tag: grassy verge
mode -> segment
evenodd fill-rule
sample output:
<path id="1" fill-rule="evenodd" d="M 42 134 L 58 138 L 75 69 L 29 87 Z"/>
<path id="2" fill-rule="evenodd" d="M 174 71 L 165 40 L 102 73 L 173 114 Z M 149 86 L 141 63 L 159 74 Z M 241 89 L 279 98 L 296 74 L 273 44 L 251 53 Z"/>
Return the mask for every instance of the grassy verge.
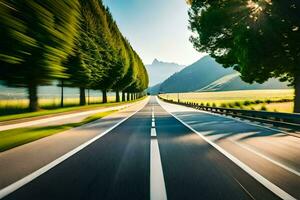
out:
<path id="1" fill-rule="evenodd" d="M 66 112 L 70 112 L 82 110 L 82 111 L 87 110 L 98 108 L 103 108 L 107 107 L 116 106 L 120 105 L 135 102 L 144 99 L 144 98 L 140 99 L 139 99 L 132 101 L 121 102 L 115 103 L 95 104 L 83 106 L 77 106 L 61 108 L 51 109 L 45 109 L 35 112 L 29 112 L 17 114 L 6 115 L 0 116 L 0 122 L 5 121 L 13 120 L 17 119 L 21 119 L 26 118 L 43 116 L 48 115 L 57 114 Z"/>
<path id="2" fill-rule="evenodd" d="M 197 103 L 201 105 L 216 107 L 232 108 L 254 110 L 263 110 L 281 112 L 287 112 L 289 113 L 293 111 L 293 106 L 294 90 L 288 89 L 283 89 L 281 90 L 248 90 L 236 91 L 214 92 L 199 92 L 191 93 L 169 94 L 162 94 L 161 96 L 166 99 L 177 101 L 179 96 L 180 102 L 188 102 Z"/>
<path id="3" fill-rule="evenodd" d="M 63 125 L 59 125 L 42 127 L 35 127 L 21 128 L 4 131 L 0 131 L 0 152 L 28 143 L 42 138 L 74 128 L 91 122 L 104 117 L 117 111 L 115 110 L 113 111 L 109 111 L 100 113 L 90 116 L 86 118 L 82 121 L 77 123 L 72 123 Z"/>

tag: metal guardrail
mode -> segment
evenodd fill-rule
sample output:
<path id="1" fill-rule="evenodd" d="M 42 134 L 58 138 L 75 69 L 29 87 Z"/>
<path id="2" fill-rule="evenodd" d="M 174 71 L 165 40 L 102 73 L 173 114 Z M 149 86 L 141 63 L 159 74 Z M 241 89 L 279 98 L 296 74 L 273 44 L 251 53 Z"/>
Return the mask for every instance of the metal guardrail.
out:
<path id="1" fill-rule="evenodd" d="M 186 102 L 179 102 L 171 100 L 169 100 L 159 97 L 162 100 L 170 103 L 182 105 L 194 108 L 200 110 L 207 111 L 224 115 L 229 115 L 235 117 L 244 118 L 252 121 L 256 121 L 264 123 L 269 123 L 274 125 L 292 129 L 297 131 L 300 130 L 300 114 L 286 113 L 274 112 L 262 111 L 246 110 L 240 109 L 226 108 L 218 107 L 204 106 L 196 103 Z"/>

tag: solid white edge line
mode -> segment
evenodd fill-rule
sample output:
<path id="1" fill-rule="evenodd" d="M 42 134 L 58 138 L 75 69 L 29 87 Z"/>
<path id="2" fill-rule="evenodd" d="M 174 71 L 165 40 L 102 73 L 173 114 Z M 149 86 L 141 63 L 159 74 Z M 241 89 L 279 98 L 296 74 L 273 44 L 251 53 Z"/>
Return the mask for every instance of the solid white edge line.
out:
<path id="1" fill-rule="evenodd" d="M 162 166 L 159 148 L 158 141 L 156 138 L 155 139 L 151 139 L 150 150 L 150 196 L 150 200 L 167 200 L 167 196 Z M 152 128 L 156 137 L 156 129 L 152 127 L 151 132 L 152 135 Z"/>
<path id="2" fill-rule="evenodd" d="M 168 113 L 180 122 L 185 126 L 197 134 L 204 140 L 219 151 L 220 152 L 229 159 L 242 169 L 256 180 L 268 189 L 279 197 L 286 200 L 296 200 L 296 198 L 295 198 L 274 184 L 268 180 L 258 173 L 253 170 L 248 166 L 229 153 L 223 149 L 218 145 L 208 139 L 200 133 L 184 122 L 176 116 L 164 108 L 164 107 L 160 102 L 160 101 L 156 96 L 157 101 L 162 108 Z"/>
<path id="3" fill-rule="evenodd" d="M 116 124 L 99 135 L 84 143 L 67 153 L 48 164 L 32 173 L 19 180 L 14 183 L 11 184 L 0 190 L 0 199 L 1 199 L 15 191 L 43 174 L 54 167 L 67 159 L 86 147 L 97 140 L 111 131 L 124 122 L 131 117 L 144 108 L 147 103 L 145 103 L 145 105 L 141 108 L 131 114 Z"/>
<path id="4" fill-rule="evenodd" d="M 263 158 L 284 169 L 298 176 L 300 176 L 300 172 L 297 171 L 271 158 L 270 158 L 267 156 L 245 145 L 231 139 L 229 139 L 230 141 L 239 146 L 242 148 L 246 149 L 246 150 L 251 152 Z"/>
<path id="5" fill-rule="evenodd" d="M 0 126 L 0 131 L 2 131 L 14 129 L 21 128 L 38 125 L 41 124 L 48 122 L 53 122 L 61 120 L 75 117 L 79 117 L 85 115 L 92 114 L 96 113 L 109 111 L 113 110 L 117 110 L 125 108 L 132 106 L 133 105 L 122 105 L 124 106 L 119 106 L 106 108 L 96 109 L 98 110 L 93 110 L 77 113 L 61 115 L 61 116 L 52 117 L 36 120 L 14 124 L 4 125 Z"/>

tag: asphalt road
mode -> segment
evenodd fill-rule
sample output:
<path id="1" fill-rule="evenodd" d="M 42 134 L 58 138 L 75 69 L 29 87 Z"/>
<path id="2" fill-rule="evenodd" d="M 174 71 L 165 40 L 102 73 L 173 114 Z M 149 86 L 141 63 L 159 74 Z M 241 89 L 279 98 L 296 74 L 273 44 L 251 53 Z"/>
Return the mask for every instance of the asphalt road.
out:
<path id="1" fill-rule="evenodd" d="M 259 182 L 251 175 L 197 134 L 180 122 L 167 112 L 157 103 L 155 98 L 151 98 L 150 102 L 141 110 L 107 134 L 50 170 L 35 179 L 4 198 L 13 200 L 58 199 L 126 199 L 134 200 L 154 199 L 177 199 L 181 200 L 198 199 L 231 199 L 281 199 L 274 192 Z M 288 193 L 296 198 L 300 197 L 293 187 Z M 293 184 L 298 184 L 297 175 Z M 242 162 L 248 166 L 246 160 Z M 161 196 L 154 194 L 161 192 Z M 231 127 L 234 131 L 237 127 Z M 230 151 L 237 158 L 239 157 Z M 283 179 L 286 177 L 278 177 Z"/>

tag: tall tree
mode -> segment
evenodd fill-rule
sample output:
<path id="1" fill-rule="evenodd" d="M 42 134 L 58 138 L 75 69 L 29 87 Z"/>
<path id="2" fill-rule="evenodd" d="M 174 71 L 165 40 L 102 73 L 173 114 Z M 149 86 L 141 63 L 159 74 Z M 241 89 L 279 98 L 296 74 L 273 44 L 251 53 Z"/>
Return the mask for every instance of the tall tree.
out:
<path id="1" fill-rule="evenodd" d="M 66 85 L 73 87 L 78 87 L 80 92 L 80 105 L 86 105 L 85 89 L 91 87 L 92 82 L 96 81 L 102 78 L 104 70 L 101 65 L 100 46 L 98 36 L 99 31 L 98 16 L 96 11 L 94 8 L 95 4 L 99 3 L 92 0 L 80 0 L 80 32 L 76 39 L 76 46 L 75 53 L 70 55 L 66 64 L 66 73 L 70 76 L 66 80 Z"/>
<path id="2" fill-rule="evenodd" d="M 241 73 L 241 78 L 245 81 L 250 83 L 255 82 L 262 83 L 272 77 L 276 77 L 283 81 L 288 81 L 293 85 L 295 89 L 294 112 L 300 112 L 300 14 L 300 2 L 297 0 L 278 0 L 274 1 L 270 0 L 251 0 L 247 1 L 239 0 L 224 1 L 220 0 L 192 0 L 189 13 L 191 30 L 196 34 L 190 38 L 198 52 L 207 52 L 225 67 L 232 67 Z"/>
<path id="3" fill-rule="evenodd" d="M 115 83 L 114 87 L 117 92 L 120 91 L 122 91 L 122 101 L 125 101 L 125 89 L 131 85 L 133 83 L 134 79 L 134 73 L 133 66 L 134 64 L 133 51 L 128 41 L 124 38 L 123 37 L 123 41 L 126 52 L 126 57 L 124 62 L 123 63 L 124 67 L 123 68 L 123 73 L 119 80 Z"/>
<path id="4" fill-rule="evenodd" d="M 0 7 L 0 78 L 7 86 L 23 87 L 27 87 L 29 95 L 29 107 L 32 112 L 38 109 L 38 102 L 37 89 L 38 85 L 42 85 L 49 84 L 53 79 L 65 77 L 64 68 L 61 64 L 73 50 L 74 39 L 77 34 L 78 20 L 79 13 L 78 10 L 79 4 L 77 0 L 70 1 L 66 0 L 46 0 L 42 1 L 22 0 L 2 0 Z"/>

